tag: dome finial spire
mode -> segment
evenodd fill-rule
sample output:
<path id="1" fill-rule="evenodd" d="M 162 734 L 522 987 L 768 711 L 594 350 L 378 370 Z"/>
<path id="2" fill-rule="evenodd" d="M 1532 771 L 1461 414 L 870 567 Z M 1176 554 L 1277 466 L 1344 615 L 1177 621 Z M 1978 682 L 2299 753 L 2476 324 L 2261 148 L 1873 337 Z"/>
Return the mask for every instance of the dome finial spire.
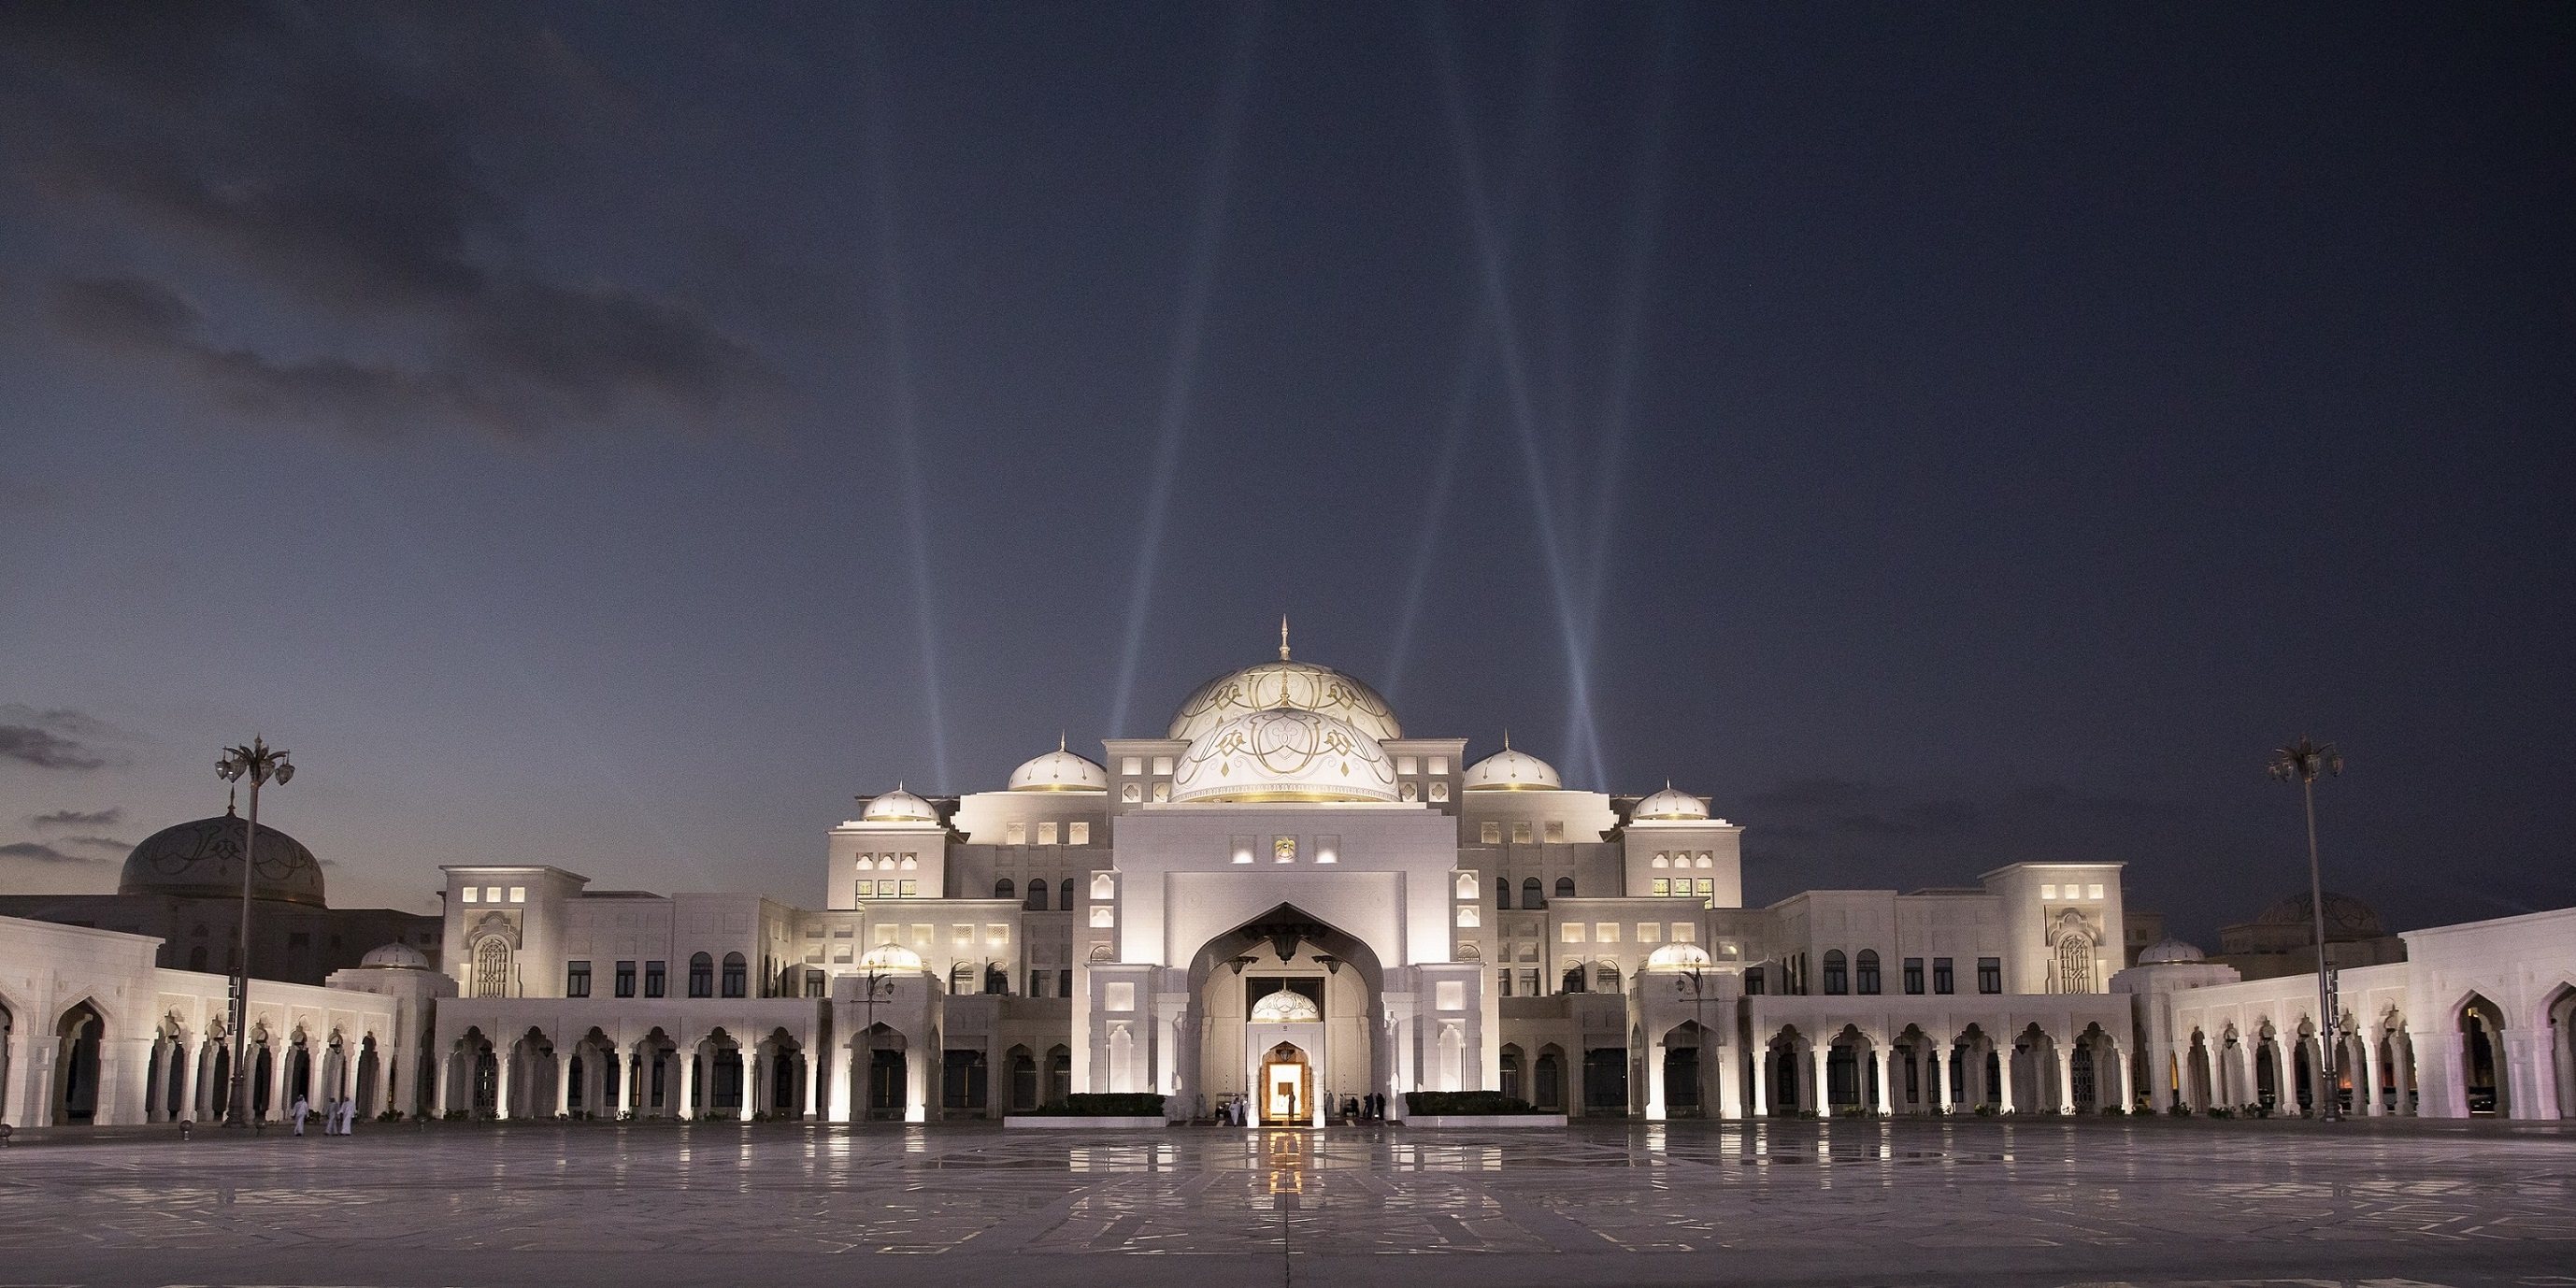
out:
<path id="1" fill-rule="evenodd" d="M 235 816 L 237 805 L 237 787 L 228 789 L 227 808 L 227 817 Z"/>
<path id="2" fill-rule="evenodd" d="M 1060 728 L 1059 739 L 1059 752 L 1063 752 L 1067 750 L 1067 735 L 1065 731 Z"/>
<path id="3" fill-rule="evenodd" d="M 1290 660 L 1289 631 L 1288 616 L 1283 613 L 1280 626 L 1280 647 L 1279 656 L 1282 661 Z"/>

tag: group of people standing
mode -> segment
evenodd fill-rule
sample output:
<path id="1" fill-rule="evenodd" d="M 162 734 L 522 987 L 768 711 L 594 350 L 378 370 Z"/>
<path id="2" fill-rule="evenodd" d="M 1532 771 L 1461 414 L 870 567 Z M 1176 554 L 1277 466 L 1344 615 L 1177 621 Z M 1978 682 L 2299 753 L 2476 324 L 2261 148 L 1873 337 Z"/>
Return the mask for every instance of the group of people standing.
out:
<path id="1" fill-rule="evenodd" d="M 1341 1105 L 1341 1117 L 1348 1122 L 1376 1121 L 1385 1118 L 1386 1098 L 1383 1094 L 1373 1093 L 1366 1096 L 1346 1097 Z M 1254 1126 L 1254 1104 L 1247 1096 L 1229 1095 L 1221 1100 L 1217 1106 L 1216 1119 L 1220 1124 L 1238 1127 Z"/>
<path id="2" fill-rule="evenodd" d="M 358 1108 L 354 1098 L 346 1098 L 333 1102 L 326 1102 L 323 1111 L 322 1134 L 351 1135 Z M 312 1114 L 312 1105 L 307 1097 L 299 1095 L 293 1103 L 290 1110 L 294 1134 L 299 1137 L 305 1134 L 306 1121 Z"/>

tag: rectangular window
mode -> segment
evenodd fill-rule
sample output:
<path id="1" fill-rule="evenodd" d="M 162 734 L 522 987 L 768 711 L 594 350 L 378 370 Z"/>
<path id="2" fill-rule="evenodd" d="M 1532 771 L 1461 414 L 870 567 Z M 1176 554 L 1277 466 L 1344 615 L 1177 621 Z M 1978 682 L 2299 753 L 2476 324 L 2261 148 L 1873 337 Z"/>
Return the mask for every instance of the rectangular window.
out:
<path id="1" fill-rule="evenodd" d="M 1435 756 L 1428 759 L 1428 773 L 1435 776 L 1445 775 L 1449 772 L 1448 767 L 1448 759 L 1444 756 Z"/>
<path id="2" fill-rule="evenodd" d="M 2087 886 L 2086 898 L 2090 900 L 2100 900 L 2104 898 L 2104 887 L 2099 884 L 2092 884 Z"/>
<path id="3" fill-rule="evenodd" d="M 1141 775 L 1144 771 L 1144 760 L 1140 757 L 1130 756 L 1122 758 L 1121 765 L 1121 771 L 1123 775 L 1134 776 Z"/>
<path id="4" fill-rule="evenodd" d="M 1978 989 L 1981 994 L 2001 994 L 2003 990 L 2000 959 L 1995 957 L 1980 957 L 1978 964 Z"/>
<path id="5" fill-rule="evenodd" d="M 1597 923 L 1594 927 L 1595 943 L 1612 944 L 1620 941 L 1620 929 L 1618 923 Z"/>
<path id="6" fill-rule="evenodd" d="M 1174 770 L 1174 763 L 1172 757 L 1156 757 L 1153 761 L 1153 773 L 1158 776 L 1170 776 Z"/>
<path id="7" fill-rule="evenodd" d="M 1747 996 L 1761 996 L 1765 994 L 1765 973 L 1762 967 L 1748 968 L 1744 975 L 1744 988 Z"/>
<path id="8" fill-rule="evenodd" d="M 911 898 L 916 897 L 918 890 L 918 883 L 916 879 L 901 879 L 898 894 L 900 898 Z"/>
<path id="9" fill-rule="evenodd" d="M 525 887 L 509 887 L 509 902 L 516 904 L 525 902 Z"/>
<path id="10" fill-rule="evenodd" d="M 616 962 L 614 984 L 615 996 L 621 998 L 631 998 L 635 996 L 636 988 L 636 962 L 631 960 Z"/>
<path id="11" fill-rule="evenodd" d="M 2044 900 L 2055 900 L 2058 896 L 2058 886 L 2052 883 L 2040 885 L 2040 897 Z"/>
<path id="12" fill-rule="evenodd" d="M 1048 996 L 1046 989 L 1049 979 L 1049 972 L 1043 970 L 1031 969 L 1027 977 L 1026 996 L 1033 998 L 1042 998 Z"/>
<path id="13" fill-rule="evenodd" d="M 1636 942 L 1646 944 L 1660 942 L 1662 923 L 1656 922 L 1648 923 L 1639 923 L 1637 927 Z"/>
<path id="14" fill-rule="evenodd" d="M 1658 896 L 1669 896 L 1671 883 L 1669 878 L 1658 877 L 1652 879 L 1652 894 Z"/>
<path id="15" fill-rule="evenodd" d="M 985 926 L 986 943 L 988 947 L 1001 948 L 1008 946 L 1010 934 L 1010 926 L 1006 923 L 992 923 Z"/>
<path id="16" fill-rule="evenodd" d="M 1521 996 L 1536 997 L 1543 996 L 1540 979 L 1540 972 L 1534 969 L 1526 969 L 1521 972 Z"/>
<path id="17" fill-rule="evenodd" d="M 1323 834 L 1316 837 L 1315 862 L 1319 864 L 1333 864 L 1338 862 L 1339 834 Z"/>
<path id="18" fill-rule="evenodd" d="M 1580 923 L 1567 922 L 1561 926 L 1561 942 L 1571 944 L 1578 944 L 1584 942 L 1584 926 Z"/>
<path id="19" fill-rule="evenodd" d="M 1707 877 L 1696 878 L 1696 893 L 1704 897 L 1714 897 L 1714 879 Z"/>
<path id="20" fill-rule="evenodd" d="M 1565 839 L 1565 823 L 1561 820 L 1547 820 L 1544 825 L 1544 840 L 1549 843 L 1563 843 Z"/>
<path id="21" fill-rule="evenodd" d="M 1459 1011 L 1464 1009 L 1464 981 L 1454 980 L 1435 981 L 1435 1008 L 1440 1011 Z"/>
<path id="22" fill-rule="evenodd" d="M 1396 772 L 1400 775 L 1412 775 L 1418 773 L 1418 762 L 1415 756 L 1401 755 L 1396 758 Z"/>
<path id="23" fill-rule="evenodd" d="M 1067 968 L 1057 971 L 1058 985 L 1057 997 L 1070 998 L 1074 990 L 1074 970 Z"/>
<path id="24" fill-rule="evenodd" d="M 1110 1012 L 1134 1012 L 1136 1005 L 1136 986 L 1134 982 L 1119 981 L 1107 983 L 1104 988 L 1104 1010 Z"/>
<path id="25" fill-rule="evenodd" d="M 648 961 L 645 968 L 644 987 L 644 996 L 648 998 L 663 998 L 666 994 L 666 964 L 662 961 Z"/>
<path id="26" fill-rule="evenodd" d="M 591 966 L 588 960 L 568 961 L 565 996 L 569 998 L 588 998 L 591 991 Z"/>
<path id="27" fill-rule="evenodd" d="M 959 950 L 971 950 L 974 945 L 975 927 L 970 924 L 952 925 L 952 947 Z"/>
<path id="28" fill-rule="evenodd" d="M 1904 993 L 1910 995 L 1920 995 L 1924 993 L 1924 982 L 1923 959 L 1910 957 L 1903 960 L 1902 971 L 1902 985 Z"/>
<path id="29" fill-rule="evenodd" d="M 1012 845 L 1021 845 L 1026 843 L 1027 832 L 1025 822 L 1013 822 L 1006 825 L 1006 843 Z"/>
<path id="30" fill-rule="evenodd" d="M 479 891 L 477 887 L 468 886 L 463 888 L 461 892 L 461 901 L 465 903 L 477 903 L 479 899 Z"/>
<path id="31" fill-rule="evenodd" d="M 1058 843 L 1058 824 L 1054 821 L 1040 821 L 1037 826 L 1037 843 L 1041 845 L 1053 845 Z"/>
<path id="32" fill-rule="evenodd" d="M 1090 841 L 1090 825 L 1088 821 L 1072 821 L 1067 826 L 1068 835 L 1067 843 L 1073 845 L 1088 845 Z"/>
<path id="33" fill-rule="evenodd" d="M 1949 995 L 1955 992 L 1952 958 L 1942 957 L 1933 959 L 1933 992 L 1938 995 Z"/>
<path id="34" fill-rule="evenodd" d="M 488 903 L 502 903 L 502 891 L 500 887 L 485 887 L 484 901 Z"/>
<path id="35" fill-rule="evenodd" d="M 875 894 L 881 898 L 891 898 L 896 897 L 897 886 L 896 879 L 888 878 L 875 881 Z"/>
<path id="36" fill-rule="evenodd" d="M 1676 943 L 1692 943 L 1695 938 L 1695 927 L 1692 922 L 1670 923 L 1670 941 Z"/>
<path id="37" fill-rule="evenodd" d="M 1532 830 L 1530 824 L 1526 821 L 1515 821 L 1512 825 L 1512 843 L 1519 845 L 1526 845 L 1532 843 Z"/>

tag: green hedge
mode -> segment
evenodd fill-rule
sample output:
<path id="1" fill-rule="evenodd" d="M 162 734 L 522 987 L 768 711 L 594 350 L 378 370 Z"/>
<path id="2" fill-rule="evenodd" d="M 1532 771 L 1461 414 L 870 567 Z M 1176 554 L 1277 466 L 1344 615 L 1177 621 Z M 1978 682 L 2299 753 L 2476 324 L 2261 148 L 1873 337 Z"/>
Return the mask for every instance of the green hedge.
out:
<path id="1" fill-rule="evenodd" d="M 1157 1093 L 1081 1093 L 1028 1112 L 1040 1116 L 1113 1117 L 1163 1117 L 1165 1096 Z"/>
<path id="2" fill-rule="evenodd" d="M 1526 1115 L 1540 1112 L 1525 1101 L 1496 1091 L 1459 1091 L 1458 1092 L 1418 1091 L 1404 1093 L 1408 1114 L 1430 1116 L 1459 1115 L 1463 1116 Z"/>

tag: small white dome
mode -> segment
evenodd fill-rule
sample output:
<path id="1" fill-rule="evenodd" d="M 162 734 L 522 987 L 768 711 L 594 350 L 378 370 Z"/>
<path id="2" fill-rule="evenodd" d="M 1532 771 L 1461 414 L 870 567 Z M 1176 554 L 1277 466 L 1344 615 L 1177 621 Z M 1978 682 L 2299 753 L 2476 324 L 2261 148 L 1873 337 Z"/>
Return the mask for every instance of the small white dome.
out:
<path id="1" fill-rule="evenodd" d="M 889 943 L 879 945 L 861 956 L 859 964 L 862 969 L 886 971 L 918 971 L 924 969 L 923 962 L 919 955 L 899 944 Z"/>
<path id="2" fill-rule="evenodd" d="M 1652 951 L 1645 964 L 1648 969 L 1683 969 L 1710 965 L 1712 959 L 1707 952 L 1695 943 L 1671 943 Z"/>
<path id="3" fill-rule="evenodd" d="M 1535 757 L 1511 748 L 1507 736 L 1503 750 L 1478 762 L 1466 770 L 1462 778 L 1463 789 L 1469 791 L 1492 790 L 1562 790 L 1561 778 L 1553 767 Z"/>
<path id="4" fill-rule="evenodd" d="M 1392 762 L 1373 738 L 1339 719 L 1305 710 L 1277 707 L 1226 720 L 1195 740 L 1180 757 L 1172 782 L 1172 801 L 1231 802 L 1396 802 L 1397 784 Z"/>
<path id="5" fill-rule="evenodd" d="M 1252 1008 L 1250 1019 L 1252 1023 L 1281 1023 L 1314 1022 L 1321 1020 L 1320 1010 L 1314 1001 L 1299 993 L 1283 989 L 1265 996 L 1257 1001 Z"/>
<path id="6" fill-rule="evenodd" d="M 431 964 L 427 956 L 416 949 L 402 943 L 389 943 L 368 951 L 362 958 L 360 965 L 366 968 L 429 969 Z"/>
<path id="7" fill-rule="evenodd" d="M 1066 749 L 1060 739 L 1059 748 L 1028 761 L 1017 768 L 1009 778 L 1008 789 L 1015 792 L 1107 792 L 1108 777 L 1104 767 Z"/>
<path id="8" fill-rule="evenodd" d="M 2141 951 L 2137 960 L 2140 965 L 2172 964 L 2201 961 L 2205 959 L 2205 953 L 2198 947 L 2188 942 L 2172 938 L 2168 938 Z"/>
<path id="9" fill-rule="evenodd" d="M 862 812 L 862 820 L 872 822 L 937 822 L 937 813 L 926 800 L 899 787 L 895 790 L 878 796 L 868 801 Z"/>
<path id="10" fill-rule="evenodd" d="M 1711 816 L 1706 802 L 1697 796 L 1674 789 L 1668 781 L 1666 788 L 1649 795 L 1638 803 L 1630 815 L 1634 820 L 1708 820 Z"/>

